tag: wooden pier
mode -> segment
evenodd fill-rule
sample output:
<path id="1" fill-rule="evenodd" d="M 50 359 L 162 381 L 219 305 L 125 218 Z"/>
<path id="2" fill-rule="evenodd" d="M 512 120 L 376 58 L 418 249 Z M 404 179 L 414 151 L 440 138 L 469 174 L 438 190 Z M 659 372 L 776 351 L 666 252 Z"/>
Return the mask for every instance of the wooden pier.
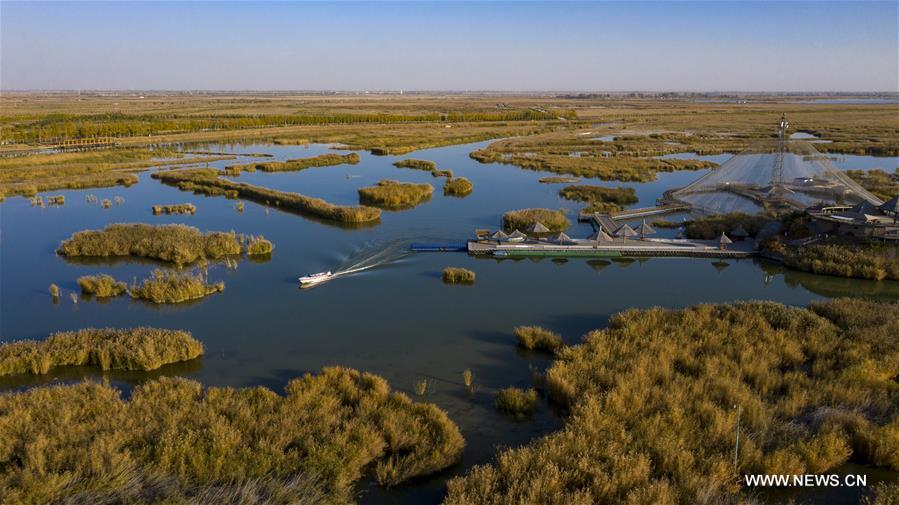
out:
<path id="1" fill-rule="evenodd" d="M 744 258 L 758 255 L 752 242 L 738 242 L 730 245 L 725 249 L 720 248 L 718 242 L 713 240 L 663 239 L 615 239 L 611 241 L 596 241 L 584 239 L 574 239 L 569 242 L 561 244 L 540 240 L 530 240 L 518 243 L 472 240 L 468 242 L 468 253 L 475 255 L 489 255 L 497 257 L 652 257 L 696 257 L 719 258 Z"/>

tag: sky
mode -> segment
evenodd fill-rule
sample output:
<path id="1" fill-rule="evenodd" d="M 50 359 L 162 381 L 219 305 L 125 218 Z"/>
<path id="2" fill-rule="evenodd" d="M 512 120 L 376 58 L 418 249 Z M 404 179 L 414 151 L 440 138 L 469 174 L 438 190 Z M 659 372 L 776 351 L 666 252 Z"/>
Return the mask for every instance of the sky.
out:
<path id="1" fill-rule="evenodd" d="M 2 0 L 0 4 L 0 89 L 171 90 L 351 90 L 689 91 L 899 91 L 897 2 L 764 2 L 458 2 L 314 3 L 214 2 L 22 3 Z"/>

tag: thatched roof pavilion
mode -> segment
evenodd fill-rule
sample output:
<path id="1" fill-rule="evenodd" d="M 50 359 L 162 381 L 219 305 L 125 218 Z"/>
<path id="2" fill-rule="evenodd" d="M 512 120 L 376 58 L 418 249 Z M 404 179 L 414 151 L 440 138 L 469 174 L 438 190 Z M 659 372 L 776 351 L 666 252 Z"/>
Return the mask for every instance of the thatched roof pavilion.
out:
<path id="1" fill-rule="evenodd" d="M 635 236 L 638 234 L 634 229 L 629 226 L 630 225 L 625 224 L 616 232 L 616 236 L 624 238 L 627 238 Z"/>
<path id="2" fill-rule="evenodd" d="M 723 231 L 722 233 L 718 240 L 719 247 L 722 251 L 723 250 L 727 249 L 727 245 L 733 243 L 733 241 L 729 238 L 727 236 Z"/>
<path id="3" fill-rule="evenodd" d="M 560 232 L 550 238 L 551 241 L 556 242 L 561 244 L 562 243 L 572 242 L 572 240 L 568 235 L 563 232 Z"/>
<path id="4" fill-rule="evenodd" d="M 605 232 L 601 226 L 599 229 L 594 232 L 594 233 L 587 237 L 588 240 L 599 242 L 603 241 L 606 242 L 610 242 L 614 240 L 612 236 Z"/>
<path id="5" fill-rule="evenodd" d="M 644 218 L 642 222 L 637 231 L 641 237 L 641 238 L 645 238 L 646 235 L 655 234 L 656 232 L 646 221 Z"/>
<path id="6" fill-rule="evenodd" d="M 899 194 L 891 199 L 884 203 L 878 207 L 882 212 L 886 214 L 891 215 L 895 218 L 899 213 Z"/>
<path id="7" fill-rule="evenodd" d="M 527 229 L 528 233 L 536 234 L 543 233 L 548 233 L 551 231 L 545 226 L 540 221 L 535 222 Z"/>
<path id="8" fill-rule="evenodd" d="M 501 230 L 499 230 L 489 236 L 491 239 L 499 241 L 503 241 L 508 240 L 509 236 L 508 234 Z"/>

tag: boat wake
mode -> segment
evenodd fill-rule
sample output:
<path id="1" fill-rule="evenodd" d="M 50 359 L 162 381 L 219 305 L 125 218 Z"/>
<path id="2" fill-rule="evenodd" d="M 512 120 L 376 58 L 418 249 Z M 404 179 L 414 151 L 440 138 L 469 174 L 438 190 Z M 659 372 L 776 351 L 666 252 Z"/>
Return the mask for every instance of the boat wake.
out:
<path id="1" fill-rule="evenodd" d="M 343 258 L 330 270 L 331 274 L 327 280 L 329 281 L 335 278 L 354 274 L 399 262 L 411 254 L 406 240 L 396 240 L 388 242 L 369 242 L 364 244 L 356 251 Z M 321 283 L 315 283 L 301 287 L 313 287 Z"/>

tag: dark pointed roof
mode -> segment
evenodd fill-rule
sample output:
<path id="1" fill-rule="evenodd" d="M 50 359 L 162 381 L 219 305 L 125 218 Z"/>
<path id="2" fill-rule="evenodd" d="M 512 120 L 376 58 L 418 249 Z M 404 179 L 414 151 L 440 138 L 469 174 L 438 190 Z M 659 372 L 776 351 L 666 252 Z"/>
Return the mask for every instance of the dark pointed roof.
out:
<path id="1" fill-rule="evenodd" d="M 895 213 L 899 213 L 899 194 L 878 207 L 882 211 L 897 214 Z"/>
<path id="2" fill-rule="evenodd" d="M 565 242 L 569 242 L 572 240 L 571 239 L 568 235 L 563 232 L 560 232 L 550 238 L 552 241 L 561 243 Z"/>
<path id="3" fill-rule="evenodd" d="M 526 230 L 530 233 L 546 233 L 550 231 L 546 226 L 541 223 L 542 222 L 536 221 Z"/>
<path id="4" fill-rule="evenodd" d="M 637 232 L 642 236 L 657 233 L 649 224 L 647 224 L 645 218 L 637 229 Z"/>
<path id="5" fill-rule="evenodd" d="M 616 232 L 616 236 L 623 237 L 632 237 L 637 235 L 637 232 L 630 227 L 629 225 L 625 224 Z"/>
<path id="6" fill-rule="evenodd" d="M 735 229 L 730 232 L 732 237 L 747 237 L 749 234 L 742 225 L 738 225 Z"/>
<path id="7" fill-rule="evenodd" d="M 728 238 L 726 234 L 722 232 L 721 236 L 719 237 L 718 242 L 720 244 L 732 244 L 732 239 Z"/>
<path id="8" fill-rule="evenodd" d="M 851 211 L 861 214 L 878 214 L 878 208 L 866 200 L 862 200 L 862 201 L 851 208 Z"/>

